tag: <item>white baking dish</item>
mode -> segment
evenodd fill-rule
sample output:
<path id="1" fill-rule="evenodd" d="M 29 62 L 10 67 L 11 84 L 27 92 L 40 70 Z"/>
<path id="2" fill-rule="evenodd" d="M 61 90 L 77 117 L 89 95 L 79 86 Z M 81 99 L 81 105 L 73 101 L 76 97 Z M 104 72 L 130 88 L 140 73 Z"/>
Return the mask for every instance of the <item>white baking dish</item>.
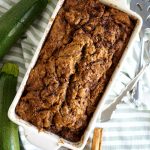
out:
<path id="1" fill-rule="evenodd" d="M 26 136 L 31 143 L 45 150 L 55 150 L 62 146 L 67 148 L 79 150 L 83 149 L 86 143 L 93 128 L 94 128 L 94 124 L 98 116 L 101 112 L 105 101 L 107 96 L 112 88 L 113 84 L 116 79 L 119 72 L 129 51 L 130 51 L 133 44 L 141 28 L 142 22 L 142 21 L 141 17 L 134 12 L 128 9 L 118 1 L 112 0 L 101 0 L 101 2 L 107 5 L 118 9 L 128 14 L 133 17 L 137 20 L 137 23 L 131 37 L 129 42 L 119 63 L 106 89 L 104 94 L 99 103 L 96 110 L 93 115 L 85 132 L 82 137 L 81 141 L 76 143 L 70 142 L 52 133 L 44 131 L 40 133 L 36 127 L 21 119 L 16 115 L 15 110 L 17 104 L 23 92 L 28 78 L 31 70 L 34 66 L 35 65 L 39 55 L 41 49 L 48 34 L 50 30 L 57 13 L 61 7 L 64 2 L 64 0 L 59 0 L 59 1 L 50 20 L 43 36 L 40 42 L 33 58 L 31 62 L 19 89 L 10 107 L 8 114 L 9 117 L 12 121 L 21 126 L 25 129 L 25 132 Z"/>

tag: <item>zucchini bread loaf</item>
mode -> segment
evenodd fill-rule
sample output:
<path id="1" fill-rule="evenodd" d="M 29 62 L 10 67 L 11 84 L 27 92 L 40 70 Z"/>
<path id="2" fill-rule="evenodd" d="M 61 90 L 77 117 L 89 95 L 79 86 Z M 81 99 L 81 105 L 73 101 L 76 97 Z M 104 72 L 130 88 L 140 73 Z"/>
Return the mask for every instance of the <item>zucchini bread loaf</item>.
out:
<path id="1" fill-rule="evenodd" d="M 131 19 L 128 15 L 116 9 L 104 5 L 99 2 L 99 0 L 66 0 L 62 8 L 60 9 L 45 43 L 42 49 L 38 60 L 31 72 L 22 96 L 16 108 L 16 112 L 19 117 L 36 126 L 40 130 L 50 131 L 70 141 L 76 142 L 80 140 L 95 110 L 97 105 L 101 98 L 113 72 L 120 59 L 125 48 L 129 40 L 135 25 L 135 20 Z"/>

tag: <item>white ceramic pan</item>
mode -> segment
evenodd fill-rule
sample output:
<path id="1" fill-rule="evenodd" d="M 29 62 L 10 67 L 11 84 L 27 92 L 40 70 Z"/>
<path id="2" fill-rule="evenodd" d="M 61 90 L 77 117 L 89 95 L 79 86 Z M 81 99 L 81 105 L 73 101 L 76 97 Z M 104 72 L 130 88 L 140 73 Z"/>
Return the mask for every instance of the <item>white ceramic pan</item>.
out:
<path id="1" fill-rule="evenodd" d="M 61 7 L 64 2 L 64 0 L 59 0 L 59 1 L 50 20 L 43 36 L 40 42 L 33 58 L 29 67 L 27 71 L 20 87 L 10 107 L 8 114 L 9 117 L 12 121 L 21 126 L 25 129 L 25 133 L 28 140 L 33 144 L 45 150 L 56 150 L 62 146 L 67 148 L 79 150 L 83 149 L 88 139 L 91 132 L 94 127 L 94 124 L 98 116 L 101 112 L 106 98 L 106 96 L 112 88 L 113 83 L 117 77 L 118 74 L 120 70 L 123 65 L 124 61 L 134 42 L 141 28 L 142 23 L 142 19 L 134 12 L 128 9 L 123 5 L 120 2 L 120 0 L 114 1 L 116 0 L 102 0 L 100 1 L 106 5 L 116 8 L 128 14 L 137 20 L 137 23 L 132 34 L 132 35 L 119 63 L 115 70 L 102 98 L 101 99 L 91 119 L 87 128 L 82 137 L 80 142 L 76 143 L 70 142 L 64 139 L 63 139 L 56 135 L 52 133 L 44 131 L 45 132 L 39 132 L 37 128 L 36 127 L 21 119 L 16 115 L 15 110 L 17 104 L 24 90 L 27 81 L 31 70 L 34 66 L 35 65 L 39 55 L 41 49 L 50 30 L 57 13 Z"/>

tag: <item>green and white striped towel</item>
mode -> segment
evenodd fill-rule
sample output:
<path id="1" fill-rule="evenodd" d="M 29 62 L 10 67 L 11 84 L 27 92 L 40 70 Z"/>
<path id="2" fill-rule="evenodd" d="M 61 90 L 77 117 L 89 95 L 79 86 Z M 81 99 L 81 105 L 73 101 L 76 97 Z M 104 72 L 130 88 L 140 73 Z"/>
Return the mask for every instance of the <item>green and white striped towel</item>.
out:
<path id="1" fill-rule="evenodd" d="M 100 124 L 100 119 L 97 120 L 96 127 L 104 127 L 102 147 L 103 150 L 150 150 L 150 110 L 142 110 L 140 111 L 136 108 L 131 107 L 130 103 L 126 104 L 122 102 L 122 103 L 117 106 L 117 109 L 113 115 L 111 120 L 106 123 Z M 5 56 L 2 62 L 0 62 L 0 67 L 5 61 L 10 61 L 14 62 L 18 64 L 20 68 L 20 73 L 18 83 L 18 87 L 22 80 L 24 75 L 33 55 L 38 44 L 44 32 L 44 30 L 53 11 L 57 3 L 57 0 L 51 0 L 51 2 L 43 13 L 33 24 L 23 37 L 17 42 L 11 50 L 8 55 Z M 130 53 L 122 71 L 126 73 L 120 73 L 119 77 L 114 86 L 114 91 L 108 96 L 108 100 L 106 101 L 106 105 L 112 101 L 116 95 L 118 95 L 125 85 L 121 82 L 128 83 L 130 80 L 129 75 L 132 79 L 136 73 L 137 63 L 139 59 L 140 47 L 138 40 L 133 49 Z M 5 12 L 19 0 L 0 0 L 0 16 Z M 144 75 L 143 80 L 144 78 L 144 90 L 146 94 L 144 100 L 150 100 L 150 85 L 150 80 L 148 80 L 150 74 L 149 70 L 148 73 Z M 23 128 L 20 128 L 20 132 L 22 141 L 26 150 L 40 150 L 40 149 L 30 144 L 26 139 L 23 132 Z M 85 150 L 90 150 L 90 144 L 85 147 Z M 129 4 L 130 0 L 121 0 Z M 89 140 L 90 142 L 92 139 L 92 134 Z"/>

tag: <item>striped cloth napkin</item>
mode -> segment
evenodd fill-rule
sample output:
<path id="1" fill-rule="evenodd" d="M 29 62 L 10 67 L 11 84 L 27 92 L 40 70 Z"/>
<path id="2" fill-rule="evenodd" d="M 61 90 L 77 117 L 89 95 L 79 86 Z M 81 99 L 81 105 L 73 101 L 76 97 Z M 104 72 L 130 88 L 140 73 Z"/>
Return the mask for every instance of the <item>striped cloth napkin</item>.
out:
<path id="1" fill-rule="evenodd" d="M 100 123 L 100 118 L 97 120 L 96 127 L 100 127 L 104 128 L 102 142 L 102 150 L 150 150 L 150 109 L 144 110 L 139 110 L 138 108 L 132 107 L 131 103 L 125 103 L 123 102 L 117 106 L 117 110 L 113 113 L 112 118 L 109 122 L 105 123 Z M 18 81 L 18 87 L 19 87 L 28 66 L 35 51 L 41 37 L 42 37 L 44 30 L 53 11 L 57 3 L 57 0 L 51 0 L 51 2 L 46 9 L 33 24 L 26 33 L 14 46 L 9 53 L 9 54 L 4 57 L 3 61 L 0 62 L 0 68 L 4 62 L 9 61 L 14 62 L 18 64 L 20 68 L 20 73 Z M 126 84 L 135 76 L 137 67 L 137 63 L 139 59 L 140 45 L 138 39 L 135 44 L 133 49 L 131 49 L 125 64 L 114 86 L 114 90 L 109 94 L 105 105 L 109 104 L 120 92 L 124 88 L 124 84 L 122 82 Z M 149 78 L 150 72 L 150 68 L 146 75 L 144 75 L 143 80 L 144 89 L 145 97 L 143 101 L 147 103 L 150 98 L 147 97 L 150 96 L 150 82 Z M 0 15 L 7 11 L 12 6 L 20 0 L 0 0 Z M 22 142 L 24 146 L 25 150 L 40 150 L 40 149 L 30 144 L 26 139 L 23 130 L 20 126 L 20 133 Z M 89 139 L 88 143 L 85 148 L 85 150 L 90 150 L 91 148 L 92 134 Z M 117 0 L 121 1 L 129 6 L 130 0 Z M 150 39 L 148 31 L 146 38 Z"/>

